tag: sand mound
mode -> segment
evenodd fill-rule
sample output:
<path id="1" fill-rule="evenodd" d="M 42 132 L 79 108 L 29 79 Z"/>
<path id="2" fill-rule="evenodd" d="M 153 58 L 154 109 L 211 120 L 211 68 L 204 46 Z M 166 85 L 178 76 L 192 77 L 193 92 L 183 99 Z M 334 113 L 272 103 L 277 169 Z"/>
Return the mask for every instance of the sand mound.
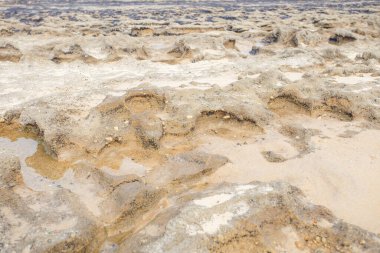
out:
<path id="1" fill-rule="evenodd" d="M 355 35 L 351 32 L 346 30 L 337 30 L 334 35 L 329 38 L 329 43 L 340 45 L 344 43 L 356 41 L 357 39 Z"/>
<path id="2" fill-rule="evenodd" d="M 51 60 L 56 63 L 70 62 L 79 60 L 89 64 L 97 63 L 97 59 L 89 55 L 84 52 L 80 45 L 76 44 L 74 44 L 65 49 L 60 49 L 56 50 L 52 59 Z"/>
<path id="3" fill-rule="evenodd" d="M 5 44 L 4 46 L 0 46 L 0 61 L 6 61 L 15 62 L 19 62 L 22 56 L 22 54 L 19 49 L 10 44 Z"/>

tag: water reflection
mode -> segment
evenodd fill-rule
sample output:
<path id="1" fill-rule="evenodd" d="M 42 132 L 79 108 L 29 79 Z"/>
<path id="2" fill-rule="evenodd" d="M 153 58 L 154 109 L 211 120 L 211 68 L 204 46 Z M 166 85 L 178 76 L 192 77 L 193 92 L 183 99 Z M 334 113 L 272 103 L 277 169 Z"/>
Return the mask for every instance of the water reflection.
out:
<path id="1" fill-rule="evenodd" d="M 38 146 L 38 142 L 32 139 L 24 138 L 17 138 L 14 142 L 7 138 L 0 137 L 0 152 L 6 152 L 13 155 L 18 157 L 20 159 L 21 169 L 22 174 L 24 182 L 28 187 L 34 190 L 41 191 L 51 187 L 55 184 L 52 181 L 44 177 L 37 173 L 35 169 L 27 165 L 26 160 L 28 157 L 32 156 L 36 153 Z"/>

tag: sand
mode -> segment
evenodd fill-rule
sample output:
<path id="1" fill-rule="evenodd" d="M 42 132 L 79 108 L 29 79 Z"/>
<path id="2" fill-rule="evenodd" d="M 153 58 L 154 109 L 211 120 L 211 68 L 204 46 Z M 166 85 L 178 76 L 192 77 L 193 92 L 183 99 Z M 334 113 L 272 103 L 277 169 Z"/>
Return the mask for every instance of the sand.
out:
<path id="1" fill-rule="evenodd" d="M 321 133 L 311 139 L 313 152 L 300 158 L 293 158 L 280 163 L 270 163 L 259 152 L 269 149 L 286 157 L 294 157 L 288 143 L 279 136 L 274 141 L 271 136 L 258 140 L 252 139 L 245 145 L 236 145 L 236 142 L 226 142 L 222 140 L 212 140 L 211 145 L 205 145 L 202 149 L 224 155 L 230 159 L 231 163 L 221 167 L 216 173 L 203 180 L 215 183 L 223 181 L 238 183 L 245 183 L 253 181 L 271 181 L 284 180 L 300 188 L 313 202 L 327 207 L 340 217 L 354 224 L 375 232 L 379 231 L 380 223 L 377 223 L 380 204 L 378 194 L 380 189 L 376 181 L 380 173 L 379 139 L 380 132 L 376 130 L 361 131 L 350 138 L 338 136 L 351 128 L 356 129 L 349 125 L 333 121 L 321 122 L 317 120 L 310 122 L 306 119 L 302 119 L 303 125 L 309 128 L 320 129 Z"/>
<path id="2" fill-rule="evenodd" d="M 0 189 L 4 198 L 0 215 L 12 220 L 10 232 L 6 232 L 6 222 L 0 219 L 0 245 L 7 244 L 8 251 L 41 252 L 68 250 L 83 246 L 88 252 L 120 252 L 131 246 L 134 252 L 168 252 L 173 243 L 173 252 L 180 252 L 191 236 L 190 245 L 209 252 L 245 252 L 261 252 L 265 249 L 276 252 L 317 252 L 320 245 L 327 252 L 335 252 L 347 247 L 347 252 L 377 252 L 376 244 L 380 230 L 380 56 L 380 4 L 375 1 L 345 1 L 320 3 L 309 1 L 164 1 L 144 2 L 120 1 L 101 4 L 96 1 L 79 1 L 71 3 L 40 0 L 32 2 L 7 1 L 0 3 L 0 154 L 4 156 L 4 184 Z M 42 234 L 47 232 L 32 222 L 35 217 L 54 217 L 42 212 L 42 206 L 55 201 L 67 202 L 67 210 L 62 210 L 62 222 L 51 223 L 46 229 L 53 235 L 59 230 L 65 232 L 36 248 L 36 238 L 30 238 L 20 245 L 15 242 L 24 234 L 32 236 L 31 227 L 36 226 Z M 296 224 L 286 222 L 294 216 L 286 212 L 281 220 L 270 207 L 272 193 L 293 200 L 299 192 L 293 186 L 301 191 L 314 211 L 302 209 Z M 349 246 L 342 246 L 338 238 L 324 243 L 308 239 L 309 236 L 345 238 L 349 233 L 343 229 L 336 236 L 337 220 L 362 228 L 350 239 Z M 269 223 L 282 225 L 278 227 L 253 229 L 262 212 Z M 258 211 L 246 200 L 251 198 L 265 199 Z M 24 213 L 26 219 L 17 225 L 16 213 Z M 187 236 L 179 242 L 169 241 L 184 232 Z M 362 243 L 363 234 L 370 234 L 371 244 Z M 336 225 L 323 227 L 321 221 L 327 218 Z M 72 239 L 74 248 L 59 248 Z M 277 246 L 268 241 L 265 236 L 282 242 Z M 133 239 L 138 238 L 145 246 L 135 246 Z M 22 181 L 11 175 L 18 170 L 21 174 Z M 306 233 L 296 226 L 308 223 Z M 319 221 L 306 220 L 314 212 Z M 324 236 L 314 234 L 313 223 Z M 20 161 L 19 168 L 12 162 L 13 158 Z M 21 209 L 28 203 L 32 211 Z M 198 213 L 198 221 L 188 213 Z M 219 189 L 234 189 L 225 193 Z M 51 199 L 57 194 L 64 197 Z"/>

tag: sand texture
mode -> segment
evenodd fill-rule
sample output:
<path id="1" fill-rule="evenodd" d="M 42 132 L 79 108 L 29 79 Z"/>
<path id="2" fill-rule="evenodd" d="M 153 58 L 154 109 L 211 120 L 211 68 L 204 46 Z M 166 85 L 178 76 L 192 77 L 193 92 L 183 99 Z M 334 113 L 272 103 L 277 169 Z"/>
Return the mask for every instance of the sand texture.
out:
<path id="1" fill-rule="evenodd" d="M 55 1 L 51 0 L 19 1 L 0 1 L 0 253 L 81 252 L 123 253 L 142 252 L 200 253 L 209 252 L 297 253 L 380 252 L 380 3 L 376 1 L 147 1 Z"/>

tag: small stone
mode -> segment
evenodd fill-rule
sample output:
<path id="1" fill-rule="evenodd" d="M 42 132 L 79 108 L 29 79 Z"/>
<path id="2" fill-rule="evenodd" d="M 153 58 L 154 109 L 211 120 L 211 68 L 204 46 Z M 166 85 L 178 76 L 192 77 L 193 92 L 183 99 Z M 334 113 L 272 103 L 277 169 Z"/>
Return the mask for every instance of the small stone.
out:
<path id="1" fill-rule="evenodd" d="M 320 242 L 321 241 L 321 237 L 320 236 L 316 236 L 315 240 L 317 241 L 315 242 Z"/>
<path id="2" fill-rule="evenodd" d="M 186 118 L 188 119 L 192 119 L 194 117 L 191 115 L 187 115 Z"/>
<path id="3" fill-rule="evenodd" d="M 129 123 L 129 121 L 127 120 L 123 122 L 125 123 L 124 124 L 128 125 Z"/>
<path id="4" fill-rule="evenodd" d="M 361 240 L 360 243 L 361 245 L 365 245 L 366 243 L 366 241 L 365 240 Z"/>
<path id="5" fill-rule="evenodd" d="M 116 125 L 114 128 L 115 131 L 118 131 L 119 129 Z"/>
<path id="6" fill-rule="evenodd" d="M 112 142 L 113 140 L 113 138 L 111 137 L 107 137 L 104 139 L 108 142 Z"/>
<path id="7" fill-rule="evenodd" d="M 296 139 L 300 139 L 300 137 L 298 136 L 295 137 Z"/>
<path id="8" fill-rule="evenodd" d="M 5 121 L 6 120 L 2 117 L 0 117 L 0 123 L 4 123 Z"/>
<path id="9" fill-rule="evenodd" d="M 344 246 L 349 247 L 350 247 L 350 242 L 347 240 L 346 239 L 343 243 Z"/>
<path id="10" fill-rule="evenodd" d="M 224 119 L 230 119 L 230 115 L 227 115 L 222 118 Z"/>
<path id="11" fill-rule="evenodd" d="M 317 249 L 313 252 L 318 253 L 326 253 L 326 251 L 324 249 L 320 248 Z"/>
<path id="12" fill-rule="evenodd" d="M 327 241 L 325 237 L 322 237 L 322 243 L 324 243 L 324 245 Z"/>
<path id="13" fill-rule="evenodd" d="M 296 240 L 295 245 L 298 249 L 303 250 L 304 249 L 304 245 L 301 241 L 297 241 Z"/>

